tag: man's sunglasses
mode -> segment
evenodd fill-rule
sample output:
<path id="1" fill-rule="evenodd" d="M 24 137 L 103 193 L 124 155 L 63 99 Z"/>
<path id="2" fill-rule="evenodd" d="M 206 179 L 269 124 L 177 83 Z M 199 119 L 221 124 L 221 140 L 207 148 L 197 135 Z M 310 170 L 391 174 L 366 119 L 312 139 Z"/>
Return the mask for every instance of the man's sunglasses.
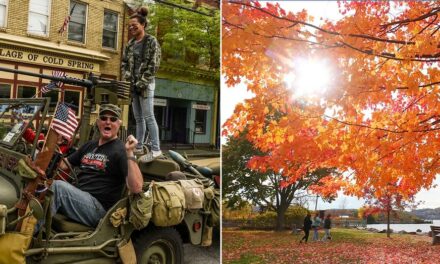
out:
<path id="1" fill-rule="evenodd" d="M 105 120 L 106 122 L 109 118 L 111 122 L 115 122 L 119 119 L 117 117 L 113 116 L 108 116 L 103 115 L 99 116 L 99 118 L 100 120 L 105 122 Z"/>

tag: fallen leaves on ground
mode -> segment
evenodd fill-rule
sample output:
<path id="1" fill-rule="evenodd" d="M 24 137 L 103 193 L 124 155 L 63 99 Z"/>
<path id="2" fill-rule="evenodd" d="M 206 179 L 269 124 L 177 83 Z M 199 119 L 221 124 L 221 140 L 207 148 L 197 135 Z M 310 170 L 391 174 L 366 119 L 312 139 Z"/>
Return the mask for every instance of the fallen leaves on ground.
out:
<path id="1" fill-rule="evenodd" d="M 306 263 L 334 264 L 339 263 L 385 263 L 389 264 L 398 263 L 439 263 L 440 253 L 440 246 L 431 246 L 431 237 L 425 236 L 393 234 L 391 238 L 387 238 L 385 234 L 378 234 L 352 229 L 334 229 L 332 233 L 332 240 L 325 242 L 320 241 L 316 242 L 311 241 L 314 232 L 310 232 L 309 243 L 298 243 L 303 235 L 302 233 L 294 235 L 289 232 L 256 231 L 224 229 L 222 234 L 223 238 L 222 251 L 223 263 Z M 323 237 L 323 231 L 319 235 Z"/>

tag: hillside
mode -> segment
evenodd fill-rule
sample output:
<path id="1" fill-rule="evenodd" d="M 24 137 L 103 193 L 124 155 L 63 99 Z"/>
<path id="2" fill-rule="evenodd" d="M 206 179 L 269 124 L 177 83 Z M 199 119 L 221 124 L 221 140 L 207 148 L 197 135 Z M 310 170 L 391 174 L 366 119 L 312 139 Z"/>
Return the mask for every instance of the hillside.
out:
<path id="1" fill-rule="evenodd" d="M 439 208 L 431 209 L 419 209 L 411 211 L 411 213 L 423 219 L 430 220 L 435 220 L 440 219 L 440 206 Z"/>

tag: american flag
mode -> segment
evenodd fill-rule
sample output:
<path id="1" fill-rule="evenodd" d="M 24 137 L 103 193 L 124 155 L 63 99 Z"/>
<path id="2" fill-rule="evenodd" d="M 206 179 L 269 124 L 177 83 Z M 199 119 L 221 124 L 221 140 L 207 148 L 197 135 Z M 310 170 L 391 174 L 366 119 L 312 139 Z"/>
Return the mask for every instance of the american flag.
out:
<path id="1" fill-rule="evenodd" d="M 76 3 L 71 7 L 69 15 L 66 17 L 61 28 L 59 29 L 58 33 L 62 35 L 63 35 L 63 34 L 67 29 L 69 23 L 71 19 L 71 17 L 75 9 Z"/>
<path id="2" fill-rule="evenodd" d="M 55 130 L 58 134 L 62 135 L 65 139 L 70 140 L 71 140 L 75 131 L 78 126 L 78 121 L 77 121 L 75 112 L 65 104 L 61 102 L 58 106 L 51 124 L 51 128 Z"/>
<path id="3" fill-rule="evenodd" d="M 67 29 L 67 27 L 70 21 L 71 17 L 70 15 L 66 17 L 61 28 L 58 31 L 59 34 L 63 35 L 63 34 Z"/>
<path id="4" fill-rule="evenodd" d="M 61 88 L 64 86 L 64 83 L 60 81 L 56 82 L 55 81 L 51 81 L 50 83 L 44 86 L 41 90 L 43 94 L 44 94 L 58 87 Z M 52 74 L 55 77 L 66 77 L 66 73 L 61 71 L 53 71 Z"/>

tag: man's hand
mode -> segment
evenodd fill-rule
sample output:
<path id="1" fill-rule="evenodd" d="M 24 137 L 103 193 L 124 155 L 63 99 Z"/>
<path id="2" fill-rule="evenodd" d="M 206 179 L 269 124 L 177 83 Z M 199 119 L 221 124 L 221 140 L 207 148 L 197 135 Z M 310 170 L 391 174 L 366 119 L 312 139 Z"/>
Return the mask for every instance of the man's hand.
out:
<path id="1" fill-rule="evenodd" d="M 125 145 L 126 151 L 128 156 L 133 156 L 133 151 L 136 146 L 139 143 L 133 135 L 129 135 L 127 138 L 126 144 Z"/>
<path id="2" fill-rule="evenodd" d="M 126 179 L 126 182 L 129 190 L 133 193 L 138 193 L 142 191 L 143 181 L 143 177 L 138 165 L 137 162 L 130 162 L 129 160 L 128 165 L 128 175 Z M 127 141 L 125 145 L 127 157 L 131 159 L 135 157 L 133 151 L 136 146 L 138 142 L 134 136 L 132 135 L 127 136 Z M 135 158 L 134 161 L 136 161 Z"/>

